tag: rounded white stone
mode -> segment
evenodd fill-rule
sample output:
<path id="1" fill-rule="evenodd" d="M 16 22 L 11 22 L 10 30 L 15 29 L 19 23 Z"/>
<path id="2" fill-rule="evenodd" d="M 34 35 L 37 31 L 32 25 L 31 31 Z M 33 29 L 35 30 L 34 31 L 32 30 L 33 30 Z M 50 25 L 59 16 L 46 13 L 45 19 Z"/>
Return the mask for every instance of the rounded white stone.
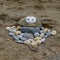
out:
<path id="1" fill-rule="evenodd" d="M 34 32 L 34 36 L 37 37 L 40 35 L 40 34 L 36 32 L 35 34 Z"/>
<path id="2" fill-rule="evenodd" d="M 39 41 L 41 41 L 41 43 L 45 41 L 47 39 L 43 38 Z"/>
<path id="3" fill-rule="evenodd" d="M 52 30 L 51 33 L 51 35 L 56 35 L 57 33 L 57 31 L 56 30 Z"/>
<path id="4" fill-rule="evenodd" d="M 44 32 L 43 34 L 42 32 L 40 35 L 41 38 L 45 36 Z"/>
<path id="5" fill-rule="evenodd" d="M 31 45 L 33 48 L 36 47 L 37 47 L 37 42 L 33 41 L 32 40 Z"/>
<path id="6" fill-rule="evenodd" d="M 8 30 L 12 27 L 6 27 L 7 31 Z"/>
<path id="7" fill-rule="evenodd" d="M 36 40 L 36 42 L 37 44 L 41 44 L 41 41 L 40 40 Z"/>

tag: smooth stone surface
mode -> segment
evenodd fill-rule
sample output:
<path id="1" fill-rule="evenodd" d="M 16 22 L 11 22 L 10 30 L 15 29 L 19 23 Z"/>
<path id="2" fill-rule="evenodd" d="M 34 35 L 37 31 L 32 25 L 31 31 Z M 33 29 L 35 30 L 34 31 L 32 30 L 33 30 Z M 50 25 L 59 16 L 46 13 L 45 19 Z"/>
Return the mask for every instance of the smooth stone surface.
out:
<path id="1" fill-rule="evenodd" d="M 41 41 L 41 43 L 45 41 L 47 39 L 43 38 L 39 41 Z"/>
<path id="2" fill-rule="evenodd" d="M 40 30 L 44 30 L 44 27 L 40 27 Z"/>
<path id="3" fill-rule="evenodd" d="M 16 30 L 20 30 L 21 28 L 21 26 L 17 26 L 16 29 Z"/>
<path id="4" fill-rule="evenodd" d="M 34 39 L 34 36 L 33 35 L 29 33 L 25 33 L 24 37 L 28 39 Z"/>
<path id="5" fill-rule="evenodd" d="M 17 36 L 13 35 L 13 39 L 15 39 L 15 41 L 19 41 L 19 38 Z"/>
<path id="6" fill-rule="evenodd" d="M 31 48 L 30 46 L 31 49 L 36 51 L 37 49 L 37 43 L 34 41 L 31 42 Z"/>
<path id="7" fill-rule="evenodd" d="M 24 40 L 24 44 L 30 45 L 32 41 L 35 41 L 33 39 L 29 39 L 25 41 Z"/>
<path id="8" fill-rule="evenodd" d="M 36 42 L 38 45 L 42 43 L 41 42 L 40 40 L 36 40 Z"/>
<path id="9" fill-rule="evenodd" d="M 51 33 L 51 35 L 56 35 L 57 33 L 57 31 L 56 30 L 52 30 Z"/>
<path id="10" fill-rule="evenodd" d="M 47 32 L 48 30 L 48 28 L 45 28 L 44 31 Z"/>
<path id="11" fill-rule="evenodd" d="M 12 32 L 16 32 L 16 29 L 14 28 L 10 28 L 9 31 Z"/>
<path id="12" fill-rule="evenodd" d="M 51 36 L 51 32 L 47 32 L 45 35 L 45 39 L 46 38 Z"/>
<path id="13" fill-rule="evenodd" d="M 41 40 L 42 38 L 41 37 L 37 37 L 33 39 L 35 39 L 35 42 L 37 40 Z"/>
<path id="14" fill-rule="evenodd" d="M 35 37 L 39 37 L 40 34 L 37 32 L 35 32 L 34 35 Z"/>
<path id="15" fill-rule="evenodd" d="M 10 30 L 11 27 L 6 27 L 7 30 Z"/>
<path id="16" fill-rule="evenodd" d="M 21 31 L 15 31 L 14 34 L 17 35 L 21 34 Z"/>
<path id="17" fill-rule="evenodd" d="M 33 28 L 35 27 L 22 27 L 21 30 L 22 33 L 30 33 L 35 34 L 33 33 L 38 32 L 39 33 L 40 32 L 40 28 L 38 27 Z"/>
<path id="18" fill-rule="evenodd" d="M 31 44 L 32 47 L 37 47 L 37 43 L 34 41 L 32 41 Z"/>
<path id="19" fill-rule="evenodd" d="M 40 36 L 41 37 L 43 38 L 45 35 L 44 33 L 41 33 Z"/>
<path id="20" fill-rule="evenodd" d="M 15 34 L 11 32 L 10 31 L 9 35 L 12 36 Z"/>

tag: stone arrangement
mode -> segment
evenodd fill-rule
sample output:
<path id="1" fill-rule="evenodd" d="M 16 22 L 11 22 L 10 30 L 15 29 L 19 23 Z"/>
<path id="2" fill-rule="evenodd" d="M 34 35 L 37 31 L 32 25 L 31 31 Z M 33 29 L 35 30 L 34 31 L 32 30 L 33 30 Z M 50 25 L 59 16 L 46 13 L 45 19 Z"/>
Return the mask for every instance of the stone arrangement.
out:
<path id="1" fill-rule="evenodd" d="M 35 32 L 35 34 L 26 32 L 23 32 L 21 31 L 22 27 L 20 26 L 13 26 L 9 27 L 6 27 L 7 31 L 8 29 L 9 35 L 16 41 L 14 42 L 25 44 L 29 46 L 32 50 L 36 50 L 38 45 L 45 41 L 46 39 L 47 38 L 51 36 L 53 36 L 57 34 L 56 30 L 52 30 L 47 28 L 45 28 L 41 26 L 40 29 L 39 33 Z M 23 31 L 25 31 L 24 28 Z"/>

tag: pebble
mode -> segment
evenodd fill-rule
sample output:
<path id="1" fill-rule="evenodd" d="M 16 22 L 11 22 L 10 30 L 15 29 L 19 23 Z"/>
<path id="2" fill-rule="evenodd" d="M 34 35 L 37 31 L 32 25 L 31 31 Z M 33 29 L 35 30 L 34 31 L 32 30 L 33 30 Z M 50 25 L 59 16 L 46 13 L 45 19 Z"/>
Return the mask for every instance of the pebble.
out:
<path id="1" fill-rule="evenodd" d="M 11 27 L 6 27 L 6 30 L 10 30 Z"/>
<path id="2" fill-rule="evenodd" d="M 40 27 L 40 30 L 44 30 L 44 27 Z"/>
<path id="3" fill-rule="evenodd" d="M 33 47 L 33 50 L 36 50 L 37 48 L 37 42 L 33 41 L 31 43 L 31 50 Z"/>
<path id="4" fill-rule="evenodd" d="M 52 30 L 51 32 L 51 36 L 52 34 L 53 36 L 57 34 L 57 31 L 56 30 Z"/>
<path id="5" fill-rule="evenodd" d="M 10 31 L 9 35 L 12 36 L 15 34 L 11 32 Z"/>
<path id="6" fill-rule="evenodd" d="M 16 28 L 12 27 L 6 27 L 6 29 L 10 32 L 15 32 L 16 30 Z"/>
<path id="7" fill-rule="evenodd" d="M 13 35 L 13 39 L 14 38 L 16 42 L 20 40 L 19 39 L 17 36 Z"/>
<path id="8" fill-rule="evenodd" d="M 28 39 L 26 38 L 25 38 L 21 35 L 17 35 L 18 38 L 22 41 L 24 41 Z"/>
<path id="9" fill-rule="evenodd" d="M 41 37 L 43 38 L 45 35 L 44 33 L 41 33 L 40 36 Z"/>
<path id="10" fill-rule="evenodd" d="M 21 34 L 21 31 L 15 31 L 14 34 L 17 35 Z"/>
<path id="11" fill-rule="evenodd" d="M 43 38 L 39 41 L 41 41 L 41 43 L 45 41 L 47 39 Z"/>
<path id="12" fill-rule="evenodd" d="M 44 30 L 40 30 L 40 33 L 45 33 Z"/>
<path id="13" fill-rule="evenodd" d="M 23 41 L 19 40 L 15 40 L 15 42 L 23 44 L 21 43 L 25 43 Z"/>
<path id="14" fill-rule="evenodd" d="M 33 39 L 29 39 L 25 41 L 24 40 L 24 44 L 30 45 L 32 41 L 35 41 Z"/>
<path id="15" fill-rule="evenodd" d="M 41 40 L 42 38 L 41 37 L 37 37 L 33 39 L 35 39 L 35 42 L 37 40 Z"/>
<path id="16" fill-rule="evenodd" d="M 41 42 L 40 40 L 36 40 L 36 42 L 38 45 L 42 43 Z"/>
<path id="17" fill-rule="evenodd" d="M 16 29 L 16 30 L 20 30 L 21 28 L 21 26 L 17 26 Z"/>
<path id="18" fill-rule="evenodd" d="M 51 32 L 47 32 L 45 36 L 45 38 L 50 37 L 51 36 Z"/>
<path id="19" fill-rule="evenodd" d="M 46 28 L 45 27 L 44 32 L 46 32 L 50 29 Z"/>
<path id="20" fill-rule="evenodd" d="M 35 32 L 34 35 L 36 37 L 38 37 L 40 34 L 37 32 Z"/>
<path id="21" fill-rule="evenodd" d="M 33 35 L 29 33 L 25 33 L 24 37 L 28 39 L 34 39 L 34 36 Z"/>
<path id="22" fill-rule="evenodd" d="M 12 26 L 11 28 L 16 28 L 16 26 Z"/>

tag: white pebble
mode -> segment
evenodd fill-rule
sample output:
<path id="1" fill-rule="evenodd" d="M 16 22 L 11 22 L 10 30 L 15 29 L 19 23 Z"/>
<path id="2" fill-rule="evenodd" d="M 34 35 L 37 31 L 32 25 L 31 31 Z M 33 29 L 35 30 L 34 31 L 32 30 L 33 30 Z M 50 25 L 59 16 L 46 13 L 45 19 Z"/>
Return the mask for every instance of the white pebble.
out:
<path id="1" fill-rule="evenodd" d="M 56 35 L 57 33 L 57 31 L 56 30 L 52 30 L 51 33 L 51 35 Z"/>
<path id="2" fill-rule="evenodd" d="M 39 41 L 41 41 L 41 43 L 45 41 L 47 39 L 43 38 Z"/>
<path id="3" fill-rule="evenodd" d="M 40 40 L 36 40 L 36 42 L 37 44 L 41 44 L 41 41 Z"/>
<path id="4" fill-rule="evenodd" d="M 6 27 L 6 30 L 8 30 L 12 27 Z"/>
<path id="5" fill-rule="evenodd" d="M 45 35 L 44 33 L 41 33 L 40 36 L 41 37 L 43 38 Z"/>
<path id="6" fill-rule="evenodd" d="M 37 31 L 35 34 L 34 32 L 34 36 L 37 37 L 40 35 Z"/>
<path id="7" fill-rule="evenodd" d="M 37 42 L 33 41 L 32 40 L 31 45 L 34 49 L 35 48 L 37 47 Z"/>

